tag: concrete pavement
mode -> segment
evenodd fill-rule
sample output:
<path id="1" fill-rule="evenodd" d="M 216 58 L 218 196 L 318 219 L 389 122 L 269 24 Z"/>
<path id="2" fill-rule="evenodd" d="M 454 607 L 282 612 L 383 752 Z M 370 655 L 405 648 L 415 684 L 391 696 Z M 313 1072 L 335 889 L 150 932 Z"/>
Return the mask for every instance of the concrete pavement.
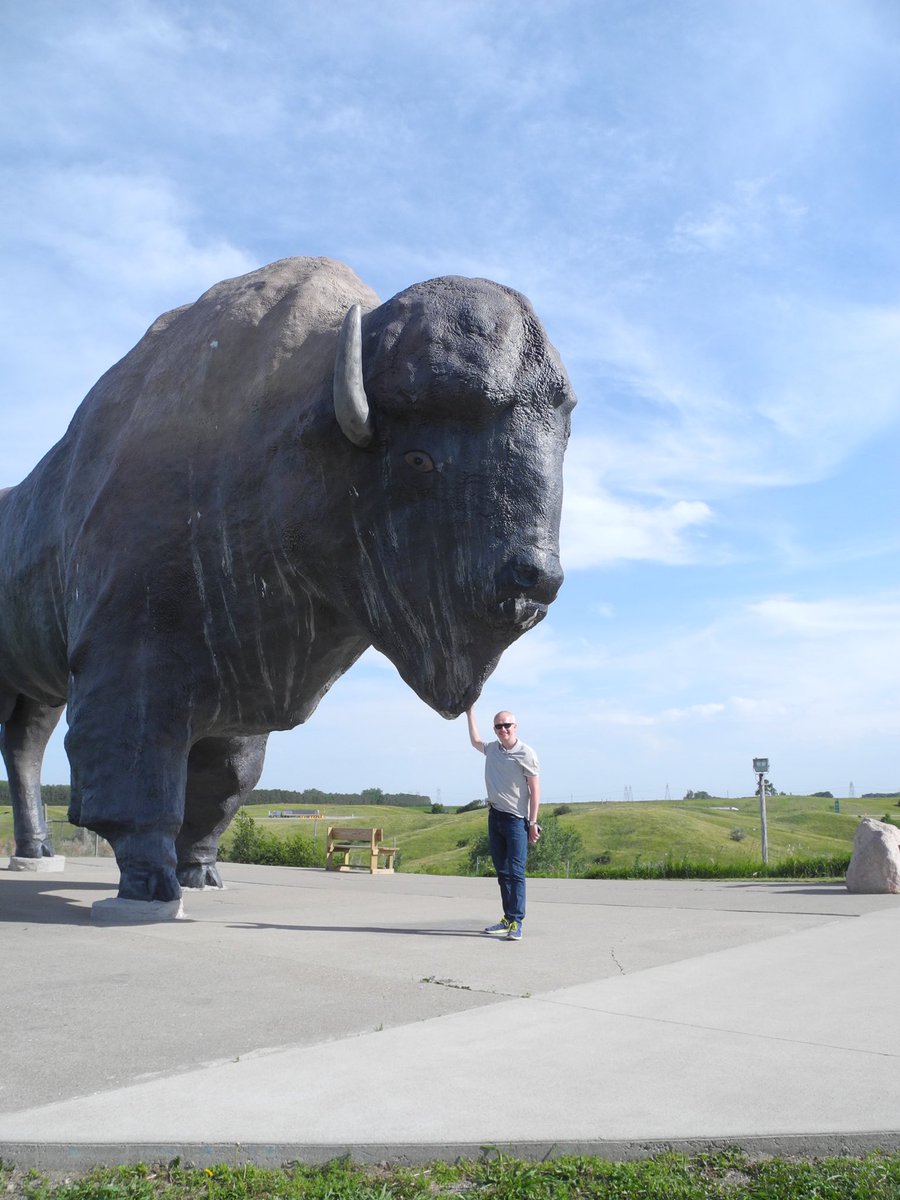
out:
<path id="1" fill-rule="evenodd" d="M 0 858 L 0 995 L 6 1024 L 0 1081 L 0 1158 L 17 1165 L 50 1168 L 128 1161 L 319 1161 L 347 1152 L 360 1161 L 415 1161 L 477 1154 L 488 1144 L 530 1157 L 566 1151 L 622 1158 L 673 1145 L 687 1149 L 731 1144 L 785 1153 L 900 1148 L 900 1055 L 892 1034 L 899 983 L 900 896 L 850 896 L 842 886 L 815 883 L 531 881 L 524 940 L 512 944 L 479 932 L 499 914 L 495 880 L 399 874 L 376 876 L 223 864 L 227 890 L 185 894 L 186 921 L 136 926 L 98 926 L 90 920 L 91 903 L 115 894 L 117 871 L 110 859 L 69 860 L 62 875 L 11 873 Z"/>

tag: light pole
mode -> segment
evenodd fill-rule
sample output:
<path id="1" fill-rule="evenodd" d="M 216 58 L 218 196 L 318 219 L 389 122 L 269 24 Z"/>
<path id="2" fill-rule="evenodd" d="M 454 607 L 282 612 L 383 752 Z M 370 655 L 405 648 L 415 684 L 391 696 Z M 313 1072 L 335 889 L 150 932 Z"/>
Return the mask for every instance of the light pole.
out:
<path id="1" fill-rule="evenodd" d="M 765 788 L 765 776 L 769 768 L 769 762 L 767 758 L 753 758 L 753 768 L 757 776 L 760 810 L 762 863 L 767 866 L 768 860 L 768 853 Z"/>

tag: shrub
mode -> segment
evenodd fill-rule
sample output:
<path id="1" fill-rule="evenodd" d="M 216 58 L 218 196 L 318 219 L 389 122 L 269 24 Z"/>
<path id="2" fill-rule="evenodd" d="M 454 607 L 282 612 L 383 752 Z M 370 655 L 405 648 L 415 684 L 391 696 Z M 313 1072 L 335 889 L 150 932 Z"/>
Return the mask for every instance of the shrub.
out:
<path id="1" fill-rule="evenodd" d="M 559 816 L 567 814 L 572 811 L 571 806 L 566 804 L 556 806 L 552 811 L 554 816 Z"/>
<path id="2" fill-rule="evenodd" d="M 541 822 L 542 832 L 539 842 L 529 847 L 528 862 L 528 869 L 530 873 L 557 876 L 566 873 L 573 875 L 579 873 L 582 867 L 583 843 L 581 836 L 577 831 L 563 829 L 555 815 L 549 815 Z"/>
<path id="3" fill-rule="evenodd" d="M 269 865 L 303 867 L 324 865 L 324 846 L 318 846 L 305 834 L 298 831 L 284 837 L 260 828 L 248 813 L 242 811 L 237 814 L 232 826 L 232 836 L 228 844 L 220 848 L 219 858 L 224 861 Z"/>
<path id="4" fill-rule="evenodd" d="M 537 843 L 529 847 L 527 866 L 528 873 L 553 877 L 561 876 L 567 872 L 571 875 L 580 873 L 582 866 L 583 845 L 581 836 L 577 832 L 562 829 L 556 817 L 549 814 L 542 822 L 542 835 Z M 488 834 L 485 830 L 469 849 L 469 870 L 473 873 L 477 870 L 484 874 L 484 862 L 491 863 Z"/>
<path id="5" fill-rule="evenodd" d="M 493 870 L 487 831 L 485 829 L 470 846 L 468 862 L 469 870 L 473 874 L 477 872 L 485 873 L 485 862 L 490 870 Z"/>
<path id="6" fill-rule="evenodd" d="M 745 831 L 740 827 L 735 827 L 730 831 L 729 836 L 731 839 L 737 842 L 744 840 L 745 836 Z"/>
<path id="7" fill-rule="evenodd" d="M 800 859 L 791 856 L 786 859 L 766 865 L 748 860 L 740 863 L 720 863 L 716 860 L 694 860 L 684 856 L 676 861 L 671 854 L 662 862 L 644 862 L 638 855 L 630 867 L 616 867 L 590 866 L 584 876 L 590 879 L 684 879 L 775 878 L 840 878 L 846 874 L 851 855 L 847 854 Z"/>

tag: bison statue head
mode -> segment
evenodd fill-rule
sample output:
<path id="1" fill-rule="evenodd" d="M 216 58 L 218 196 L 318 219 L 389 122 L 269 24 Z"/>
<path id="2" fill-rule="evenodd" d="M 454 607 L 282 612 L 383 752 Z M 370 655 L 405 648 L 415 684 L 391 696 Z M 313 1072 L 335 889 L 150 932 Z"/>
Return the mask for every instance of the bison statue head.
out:
<path id="1" fill-rule="evenodd" d="M 343 545 L 342 601 L 417 694 L 445 717 L 453 718 L 474 701 L 505 648 L 544 617 L 562 582 L 558 542 L 562 489 L 562 462 L 575 398 L 560 359 L 524 296 L 488 280 L 446 277 L 415 285 L 364 314 L 360 305 L 350 306 L 340 330 L 333 383 L 334 413 L 351 451 L 344 454 L 349 540 Z"/>

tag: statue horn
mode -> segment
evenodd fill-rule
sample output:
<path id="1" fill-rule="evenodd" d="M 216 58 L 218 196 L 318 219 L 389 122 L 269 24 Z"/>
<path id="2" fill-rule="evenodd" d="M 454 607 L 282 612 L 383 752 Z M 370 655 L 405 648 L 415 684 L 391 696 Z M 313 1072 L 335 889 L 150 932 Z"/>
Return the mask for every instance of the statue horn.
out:
<path id="1" fill-rule="evenodd" d="M 374 435 L 372 416 L 363 381 L 361 323 L 361 309 L 359 304 L 354 304 L 348 309 L 341 326 L 335 363 L 333 386 L 333 399 L 336 418 L 345 436 L 356 446 L 365 447 L 370 443 Z"/>

